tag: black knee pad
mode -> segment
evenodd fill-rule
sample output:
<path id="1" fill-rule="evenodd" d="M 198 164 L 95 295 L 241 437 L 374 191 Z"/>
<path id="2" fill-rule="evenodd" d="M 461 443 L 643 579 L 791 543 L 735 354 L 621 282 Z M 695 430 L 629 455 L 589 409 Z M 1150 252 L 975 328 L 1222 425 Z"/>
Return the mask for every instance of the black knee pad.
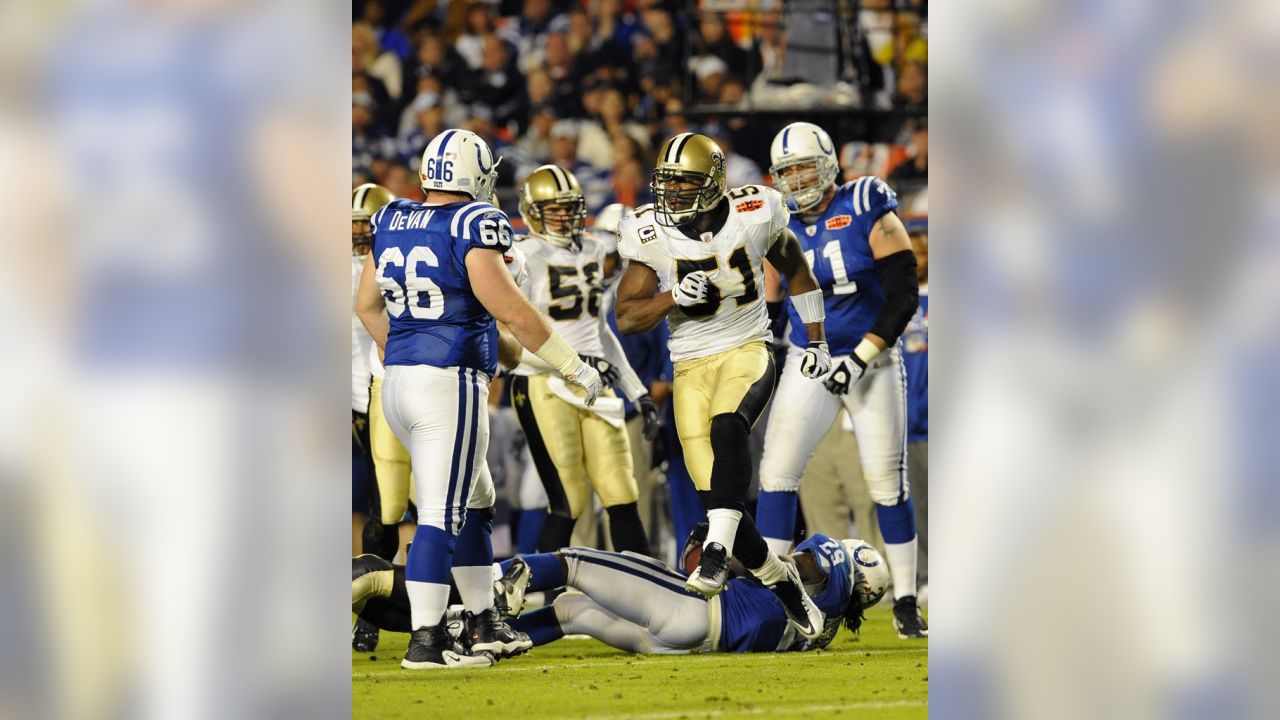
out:
<path id="1" fill-rule="evenodd" d="M 721 451 L 746 450 L 746 444 L 750 433 L 750 429 L 745 419 L 735 413 L 722 413 L 712 418 L 710 426 L 710 438 L 713 450 L 717 458 L 721 456 Z"/>

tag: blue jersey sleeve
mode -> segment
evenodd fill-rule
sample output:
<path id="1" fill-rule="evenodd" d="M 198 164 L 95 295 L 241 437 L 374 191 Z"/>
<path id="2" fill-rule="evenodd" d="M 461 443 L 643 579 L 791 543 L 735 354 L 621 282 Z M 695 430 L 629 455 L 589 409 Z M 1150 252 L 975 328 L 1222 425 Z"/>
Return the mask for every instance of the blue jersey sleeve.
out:
<path id="1" fill-rule="evenodd" d="M 512 246 L 514 233 L 507 215 L 501 210 L 487 203 L 478 202 L 467 206 L 458 211 L 451 226 L 456 257 L 460 264 L 464 263 L 466 254 L 473 248 L 490 249 L 503 253 L 507 252 Z"/>
<path id="2" fill-rule="evenodd" d="M 849 209 L 853 211 L 854 218 L 861 221 L 869 231 L 872 224 L 883 215 L 898 208 L 897 194 L 881 178 L 873 176 L 864 176 L 845 185 L 851 191 L 845 197 Z"/>

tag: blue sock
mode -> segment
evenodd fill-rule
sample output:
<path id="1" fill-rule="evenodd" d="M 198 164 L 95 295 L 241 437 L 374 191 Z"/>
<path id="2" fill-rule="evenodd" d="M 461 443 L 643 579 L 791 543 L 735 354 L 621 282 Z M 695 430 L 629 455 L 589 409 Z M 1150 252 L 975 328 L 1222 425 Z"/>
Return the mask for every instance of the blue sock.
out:
<path id="1" fill-rule="evenodd" d="M 782 540 L 790 542 L 794 539 L 798 499 L 797 493 L 793 491 L 762 491 L 759 494 L 755 519 L 760 533 L 764 538 Z"/>
<path id="2" fill-rule="evenodd" d="M 510 621 L 511 627 L 517 631 L 527 633 L 535 646 L 544 645 L 558 639 L 562 638 L 564 634 L 556 618 L 554 608 L 549 606 L 522 615 Z"/>
<path id="3" fill-rule="evenodd" d="M 457 536 L 454 554 L 454 566 L 483 566 L 488 567 L 493 564 L 493 554 L 491 540 L 493 509 L 486 508 L 478 510 L 467 509 L 465 520 Z"/>
<path id="4" fill-rule="evenodd" d="M 693 530 L 698 524 L 707 520 L 706 512 L 684 464 L 682 455 L 674 453 L 669 457 L 668 478 L 673 523 L 676 540 L 676 549 L 678 553 Z M 672 560 L 673 566 L 678 559 L 678 556 Z"/>
<path id="5" fill-rule="evenodd" d="M 517 540 L 517 554 L 530 554 L 536 552 L 539 535 L 547 514 L 546 508 L 537 508 L 539 509 L 524 510 L 519 513 L 519 526 Z"/>
<path id="6" fill-rule="evenodd" d="M 442 529 L 426 525 L 418 525 L 407 559 L 405 573 L 406 581 L 431 583 L 448 585 L 450 580 L 455 539 Z"/>
<path id="7" fill-rule="evenodd" d="M 559 558 L 550 553 L 536 553 L 520 556 L 529 565 L 532 576 L 527 592 L 536 592 L 554 589 L 565 586 L 567 580 Z M 516 558 L 512 558 L 499 564 L 504 575 Z"/>
<path id="8" fill-rule="evenodd" d="M 893 506 L 886 506 L 876 503 L 875 508 L 883 539 L 886 544 L 901 544 L 911 542 L 916 536 L 916 529 L 914 508 L 913 501 L 909 498 L 905 501 Z"/>

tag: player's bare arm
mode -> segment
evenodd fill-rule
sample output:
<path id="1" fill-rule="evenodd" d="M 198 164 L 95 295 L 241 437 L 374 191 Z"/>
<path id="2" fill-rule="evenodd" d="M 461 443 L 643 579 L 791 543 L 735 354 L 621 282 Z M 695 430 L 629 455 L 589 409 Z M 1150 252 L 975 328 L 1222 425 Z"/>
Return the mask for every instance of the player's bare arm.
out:
<path id="1" fill-rule="evenodd" d="M 632 262 L 628 266 L 619 283 L 615 308 L 618 328 L 624 335 L 631 335 L 648 331 L 657 325 L 677 305 L 671 293 L 657 293 L 659 284 L 657 274 L 650 268 L 638 262 Z"/>
<path id="2" fill-rule="evenodd" d="M 583 388 L 587 394 L 587 405 L 593 404 L 603 386 L 597 371 L 581 360 L 569 345 L 552 330 L 547 319 L 531 304 L 515 283 L 501 254 L 495 250 L 474 248 L 467 253 L 465 262 L 475 296 L 494 317 L 507 328 L 519 343 L 556 369 L 569 381 Z"/>
<path id="3" fill-rule="evenodd" d="M 876 223 L 868 238 L 873 257 L 876 261 L 886 292 L 887 302 L 882 317 L 893 308 L 893 313 L 888 326 L 897 328 L 891 337 L 895 341 L 912 317 L 918 304 L 918 285 L 912 292 L 908 286 L 915 284 L 915 261 L 909 236 L 901 220 L 893 211 L 885 213 Z M 874 331 L 879 328 L 879 322 L 876 327 L 864 337 L 882 351 L 888 346 L 890 339 Z M 912 282 L 905 282 L 909 270 Z M 886 278 L 890 282 L 884 285 Z"/>
<path id="4" fill-rule="evenodd" d="M 390 321 L 387 315 L 385 301 L 377 285 L 376 278 L 376 262 L 371 252 L 366 258 L 358 286 L 355 311 L 361 322 L 378 347 L 380 358 L 385 351 Z"/>
<path id="5" fill-rule="evenodd" d="M 498 356 L 500 365 L 508 369 L 512 369 L 519 365 L 523 356 L 523 347 L 510 331 L 503 326 L 499 325 L 498 348 Z"/>
<path id="6" fill-rule="evenodd" d="M 788 228 L 784 228 L 766 256 L 766 260 L 776 269 L 779 277 L 785 277 L 792 298 L 813 291 L 821 291 L 818 283 L 804 257 L 803 250 L 793 231 Z M 820 341 L 825 339 L 824 322 L 820 321 L 805 323 L 810 341 Z M 769 299 L 769 290 L 766 284 L 766 299 Z M 774 292 L 780 293 L 780 288 L 775 287 Z"/>

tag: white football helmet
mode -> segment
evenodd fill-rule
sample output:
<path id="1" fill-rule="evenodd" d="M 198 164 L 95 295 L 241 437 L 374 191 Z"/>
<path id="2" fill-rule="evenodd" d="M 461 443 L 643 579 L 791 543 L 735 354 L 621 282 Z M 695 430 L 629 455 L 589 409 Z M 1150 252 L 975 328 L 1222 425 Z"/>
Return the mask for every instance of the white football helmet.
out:
<path id="1" fill-rule="evenodd" d="M 464 193 L 479 201 L 490 201 L 497 183 L 497 166 L 502 161 L 500 157 L 495 159 L 486 142 L 473 132 L 459 129 L 451 129 L 441 133 L 431 140 L 424 151 L 420 168 L 420 181 L 424 192 L 437 191 Z"/>
<path id="2" fill-rule="evenodd" d="M 839 172 L 839 166 L 834 144 L 827 132 L 817 125 L 806 122 L 796 122 L 786 126 L 773 140 L 770 153 L 771 163 L 770 171 L 776 188 L 785 196 L 793 212 L 803 212 L 818 205 L 827 189 L 834 184 Z M 799 169 L 787 172 L 789 168 L 813 162 L 813 169 Z"/>
<path id="3" fill-rule="evenodd" d="M 869 608 L 879 602 L 887 590 L 890 580 L 890 573 L 884 559 L 873 546 L 859 539 L 843 539 L 842 542 L 855 571 L 854 588 L 863 609 Z"/>
<path id="4" fill-rule="evenodd" d="M 617 252 L 617 239 L 618 229 L 621 219 L 631 208 L 621 203 L 614 203 L 605 207 L 597 214 L 593 228 L 594 234 L 605 246 L 606 254 Z"/>

